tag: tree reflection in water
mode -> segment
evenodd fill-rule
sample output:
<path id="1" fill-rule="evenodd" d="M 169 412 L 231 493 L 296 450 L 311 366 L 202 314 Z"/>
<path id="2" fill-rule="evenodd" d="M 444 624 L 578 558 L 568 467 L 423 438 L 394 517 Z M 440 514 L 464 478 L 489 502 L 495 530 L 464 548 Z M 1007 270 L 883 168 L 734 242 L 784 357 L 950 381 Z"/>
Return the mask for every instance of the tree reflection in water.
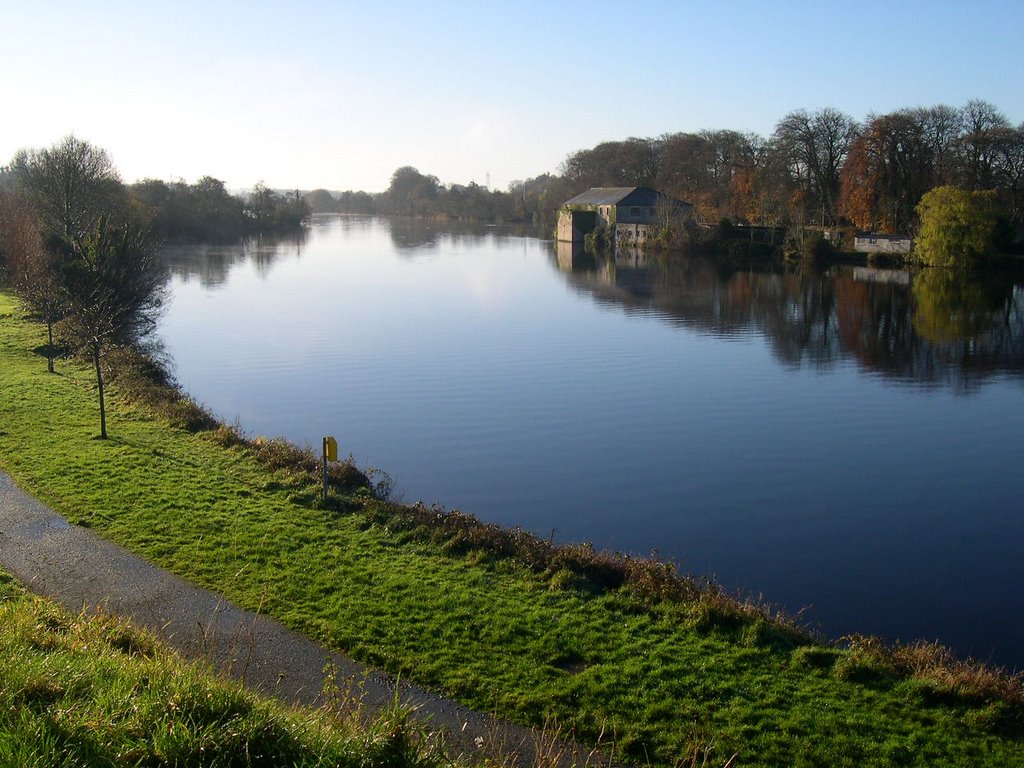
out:
<path id="1" fill-rule="evenodd" d="M 596 257 L 585 253 L 580 246 L 556 243 L 556 262 L 573 286 L 603 303 L 615 303 L 630 311 L 657 313 L 669 322 L 716 335 L 733 337 L 756 332 L 769 340 L 775 357 L 788 366 L 810 365 L 824 367 L 852 358 L 865 369 L 891 378 L 919 384 L 946 384 L 958 391 L 969 391 L 997 373 L 1024 371 L 1024 294 L 1020 277 L 1001 274 L 970 274 L 934 269 L 913 272 L 841 265 L 821 271 L 801 264 L 788 267 L 765 264 L 729 265 L 708 257 L 673 254 L 649 257 L 628 250 L 613 257 Z"/>
<path id="2" fill-rule="evenodd" d="M 245 263 L 252 263 L 260 279 L 265 279 L 270 273 L 275 263 L 284 256 L 301 257 L 305 244 L 309 237 L 309 230 L 303 229 L 287 235 L 251 237 L 229 244 L 207 244 L 176 246 L 168 246 L 163 249 L 162 255 L 172 275 L 186 282 L 197 277 L 204 288 L 214 288 L 224 285 L 232 268 Z"/>

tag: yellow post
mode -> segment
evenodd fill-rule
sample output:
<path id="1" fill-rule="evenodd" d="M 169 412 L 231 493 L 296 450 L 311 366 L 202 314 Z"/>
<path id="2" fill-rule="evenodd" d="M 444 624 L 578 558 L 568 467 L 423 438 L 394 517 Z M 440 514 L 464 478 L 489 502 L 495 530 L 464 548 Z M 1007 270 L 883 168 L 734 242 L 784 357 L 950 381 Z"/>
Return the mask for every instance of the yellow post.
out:
<path id="1" fill-rule="evenodd" d="M 328 436 L 323 437 L 322 452 L 323 497 L 325 504 L 328 496 L 328 461 L 337 461 L 337 443 L 334 437 Z"/>

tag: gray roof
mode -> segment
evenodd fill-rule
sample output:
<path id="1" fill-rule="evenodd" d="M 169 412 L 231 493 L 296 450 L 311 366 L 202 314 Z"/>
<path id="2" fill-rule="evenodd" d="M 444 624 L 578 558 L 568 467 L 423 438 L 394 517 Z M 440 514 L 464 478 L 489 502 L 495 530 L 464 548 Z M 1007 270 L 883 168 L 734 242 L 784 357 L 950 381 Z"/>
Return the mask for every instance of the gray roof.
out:
<path id="1" fill-rule="evenodd" d="M 607 205 L 620 205 L 653 206 L 657 204 L 659 199 L 664 199 L 668 197 L 653 189 L 646 187 L 596 187 L 589 190 L 572 198 L 563 204 L 567 206 L 582 205 L 590 206 Z"/>
<path id="2" fill-rule="evenodd" d="M 565 205 L 612 205 L 617 204 L 624 198 L 638 188 L 635 187 L 599 187 L 592 188 L 566 201 Z"/>

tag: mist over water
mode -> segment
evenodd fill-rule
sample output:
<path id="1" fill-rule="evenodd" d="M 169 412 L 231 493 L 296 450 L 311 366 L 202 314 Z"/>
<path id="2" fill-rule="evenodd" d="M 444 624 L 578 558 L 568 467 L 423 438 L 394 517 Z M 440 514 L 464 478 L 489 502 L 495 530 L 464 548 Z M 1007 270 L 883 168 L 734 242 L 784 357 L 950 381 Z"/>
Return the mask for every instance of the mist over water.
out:
<path id="1" fill-rule="evenodd" d="M 183 387 L 222 419 L 247 431 L 316 445 L 328 433 L 361 465 L 385 468 L 403 500 L 436 503 L 547 537 L 672 559 L 684 569 L 798 612 L 830 636 L 859 632 L 906 640 L 939 639 L 965 654 L 1024 667 L 1024 559 L 1018 554 L 1024 533 L 1024 292 L 1019 282 L 1001 276 L 977 280 L 844 267 L 821 272 L 728 266 L 701 258 L 647 258 L 636 252 L 600 259 L 503 228 L 457 228 L 429 222 L 319 216 L 300 240 L 168 249 L 173 297 L 160 330 Z"/>

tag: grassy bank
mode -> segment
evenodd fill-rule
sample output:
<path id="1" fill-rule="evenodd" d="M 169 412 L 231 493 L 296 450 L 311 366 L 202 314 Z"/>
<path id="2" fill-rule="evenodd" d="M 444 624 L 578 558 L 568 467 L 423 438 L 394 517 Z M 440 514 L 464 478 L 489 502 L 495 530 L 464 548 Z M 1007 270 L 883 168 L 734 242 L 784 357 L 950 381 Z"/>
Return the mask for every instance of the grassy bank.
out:
<path id="1" fill-rule="evenodd" d="M 398 710 L 370 721 L 363 719 L 357 702 L 347 702 L 328 712 L 287 709 L 210 675 L 204 668 L 183 662 L 148 635 L 114 618 L 73 616 L 41 598 L 29 596 L 0 570 L 0 765 L 45 768 L 97 766 L 274 766 L 359 768 L 407 766 L 438 768 L 451 765 L 437 745 L 410 725 Z"/>
<path id="2" fill-rule="evenodd" d="M 1019 680 L 953 662 L 932 646 L 889 651 L 866 639 L 841 649 L 817 643 L 711 591 L 641 564 L 632 568 L 577 550 L 550 552 L 534 540 L 488 529 L 431 510 L 398 508 L 372 499 L 353 473 L 336 478 L 343 494 L 327 509 L 318 503 L 314 475 L 273 459 L 286 448 L 246 446 L 225 429 L 190 431 L 170 422 L 204 427 L 187 407 L 168 406 L 161 415 L 132 401 L 127 380 L 110 388 L 110 441 L 97 441 L 97 414 L 89 371 L 64 360 L 55 376 L 32 350 L 42 343 L 43 329 L 20 320 L 9 297 L 0 297 L 0 468 L 77 524 L 87 525 L 153 561 L 254 610 L 261 607 L 291 626 L 333 647 L 488 711 L 534 726 L 552 721 L 590 741 L 603 732 L 624 758 L 661 765 L 686 763 L 721 765 L 737 754 L 733 765 L 1003 765 L 1024 763 L 1024 721 Z"/>

